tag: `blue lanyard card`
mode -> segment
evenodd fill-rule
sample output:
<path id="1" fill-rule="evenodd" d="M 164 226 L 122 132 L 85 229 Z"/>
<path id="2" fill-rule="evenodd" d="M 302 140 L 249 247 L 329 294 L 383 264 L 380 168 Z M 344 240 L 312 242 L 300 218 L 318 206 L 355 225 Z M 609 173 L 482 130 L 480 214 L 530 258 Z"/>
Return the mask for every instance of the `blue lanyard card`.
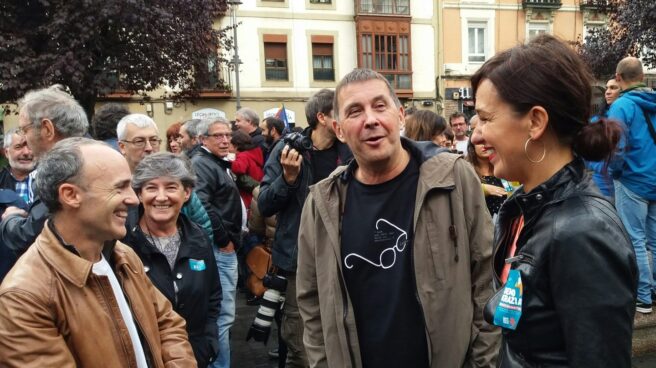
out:
<path id="1" fill-rule="evenodd" d="M 515 330 L 522 314 L 522 303 L 523 287 L 520 272 L 515 269 L 511 269 L 506 283 L 503 290 L 501 300 L 496 308 L 493 321 L 494 325 L 513 330 Z"/>

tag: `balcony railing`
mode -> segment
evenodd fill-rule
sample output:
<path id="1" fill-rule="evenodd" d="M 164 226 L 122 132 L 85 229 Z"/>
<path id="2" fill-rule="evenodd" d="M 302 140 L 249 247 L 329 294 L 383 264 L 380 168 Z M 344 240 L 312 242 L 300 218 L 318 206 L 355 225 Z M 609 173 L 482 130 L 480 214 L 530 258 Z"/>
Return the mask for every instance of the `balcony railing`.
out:
<path id="1" fill-rule="evenodd" d="M 409 0 L 358 0 L 358 14 L 393 15 L 410 15 L 410 11 Z"/>
<path id="2" fill-rule="evenodd" d="M 325 68 L 314 68 L 313 71 L 313 77 L 315 81 L 334 81 L 335 79 L 334 74 L 334 70 L 333 69 Z"/>
<path id="3" fill-rule="evenodd" d="M 232 74 L 233 73 L 229 68 L 227 64 L 221 64 L 218 67 L 214 65 L 205 72 L 196 74 L 197 83 L 197 87 L 204 91 L 217 91 L 226 92 L 231 90 Z"/>
<path id="4" fill-rule="evenodd" d="M 522 3 L 523 8 L 531 8 L 552 9 L 558 9 L 562 6 L 562 2 L 559 0 L 523 0 Z"/>
<path id="5" fill-rule="evenodd" d="M 580 7 L 582 9 L 588 9 L 592 10 L 603 9 L 607 7 L 608 5 L 608 0 L 581 0 Z"/>

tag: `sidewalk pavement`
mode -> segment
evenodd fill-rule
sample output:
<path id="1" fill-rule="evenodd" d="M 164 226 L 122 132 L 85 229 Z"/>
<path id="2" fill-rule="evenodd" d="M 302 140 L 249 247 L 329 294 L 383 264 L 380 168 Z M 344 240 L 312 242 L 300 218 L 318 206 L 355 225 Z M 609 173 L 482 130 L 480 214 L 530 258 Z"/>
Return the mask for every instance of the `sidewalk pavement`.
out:
<path id="1" fill-rule="evenodd" d="M 236 303 L 236 316 L 235 323 L 231 331 L 232 365 L 233 368 L 278 368 L 278 361 L 268 356 L 268 351 L 277 347 L 277 327 L 275 321 L 272 325 L 271 334 L 267 346 L 262 343 L 251 340 L 246 343 L 245 339 L 248 331 L 257 312 L 258 306 L 250 306 L 246 305 L 246 297 L 244 293 L 238 291 Z M 656 355 L 652 354 L 636 357 L 632 358 L 632 368 L 652 368 L 656 367 Z M 643 319 L 656 318 L 656 312 L 654 315 L 642 316 L 638 316 L 636 320 Z"/>

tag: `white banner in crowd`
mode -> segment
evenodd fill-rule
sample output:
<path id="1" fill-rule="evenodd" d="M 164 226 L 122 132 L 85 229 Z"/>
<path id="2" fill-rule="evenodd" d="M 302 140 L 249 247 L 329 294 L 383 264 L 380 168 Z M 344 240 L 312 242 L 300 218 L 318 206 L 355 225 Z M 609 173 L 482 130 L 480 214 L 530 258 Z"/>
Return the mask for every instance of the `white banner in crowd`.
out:
<path id="1" fill-rule="evenodd" d="M 207 108 L 203 109 L 192 112 L 192 119 L 207 119 L 226 118 L 226 116 L 225 112 L 217 109 L 210 108 Z"/>

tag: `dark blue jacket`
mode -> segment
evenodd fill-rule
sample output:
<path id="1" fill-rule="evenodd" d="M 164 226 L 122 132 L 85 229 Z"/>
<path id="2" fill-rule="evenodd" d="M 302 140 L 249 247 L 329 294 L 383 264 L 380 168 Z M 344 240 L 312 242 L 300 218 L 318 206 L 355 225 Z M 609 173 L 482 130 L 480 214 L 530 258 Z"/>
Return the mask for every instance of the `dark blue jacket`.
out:
<path id="1" fill-rule="evenodd" d="M 260 185 L 260 194 L 258 198 L 258 207 L 261 213 L 265 217 L 277 215 L 277 225 L 272 250 L 272 264 L 286 271 L 295 272 L 297 263 L 297 240 L 301 214 L 304 203 L 309 191 L 309 187 L 313 180 L 313 173 L 309 163 L 311 159 L 309 154 L 305 154 L 297 182 L 292 185 L 287 184 L 283 177 L 283 169 L 280 163 L 280 158 L 285 142 L 281 138 L 273 148 L 264 168 L 264 177 Z M 334 168 L 348 163 L 353 157 L 349 147 L 335 139 L 335 143 L 338 151 L 338 158 Z M 309 136 L 311 131 L 308 127 L 302 134 Z"/>
<path id="2" fill-rule="evenodd" d="M 0 189 L 0 213 L 4 212 L 7 207 L 12 206 L 18 207 L 27 211 L 27 205 L 21 197 L 14 191 L 10 189 Z M 6 246 L 4 242 L 0 240 L 0 284 L 16 261 L 17 257 L 16 253 Z"/>

